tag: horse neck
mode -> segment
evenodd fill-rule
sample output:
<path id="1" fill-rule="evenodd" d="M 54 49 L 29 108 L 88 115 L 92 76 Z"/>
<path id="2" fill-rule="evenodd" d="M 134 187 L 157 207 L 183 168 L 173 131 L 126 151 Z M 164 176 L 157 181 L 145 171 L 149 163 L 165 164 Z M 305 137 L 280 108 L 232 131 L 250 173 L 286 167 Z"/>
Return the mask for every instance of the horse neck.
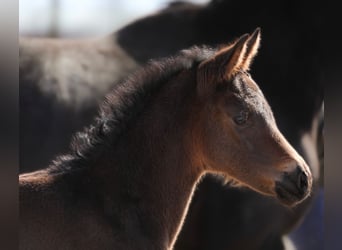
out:
<path id="1" fill-rule="evenodd" d="M 186 213 L 193 191 L 194 187 L 202 172 L 199 166 L 193 161 L 192 154 L 189 150 L 191 147 L 188 116 L 191 111 L 190 104 L 192 99 L 189 93 L 195 87 L 183 82 L 194 76 L 186 75 L 174 81 L 167 83 L 140 115 L 134 123 L 121 138 L 116 149 L 108 153 L 103 159 L 102 171 L 95 171 L 104 173 L 101 179 L 105 180 L 105 196 L 111 198 L 107 201 L 108 205 L 120 203 L 120 209 L 116 208 L 111 212 L 113 217 L 124 218 L 129 218 L 132 230 L 136 236 L 136 230 L 157 242 L 168 248 L 172 247 Z M 131 229 L 125 228 L 125 232 Z M 167 246 L 163 245 L 167 242 Z"/>

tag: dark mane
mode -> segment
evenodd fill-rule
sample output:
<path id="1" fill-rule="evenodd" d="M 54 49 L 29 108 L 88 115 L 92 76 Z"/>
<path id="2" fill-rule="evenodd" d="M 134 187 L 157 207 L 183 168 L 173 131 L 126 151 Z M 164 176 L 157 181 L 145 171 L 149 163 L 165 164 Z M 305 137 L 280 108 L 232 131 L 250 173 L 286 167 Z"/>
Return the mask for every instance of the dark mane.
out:
<path id="1" fill-rule="evenodd" d="M 215 53 L 214 49 L 195 46 L 189 49 L 180 51 L 177 56 L 165 58 L 158 60 L 152 60 L 144 67 L 136 72 L 125 80 L 116 84 L 109 94 L 106 97 L 99 110 L 99 114 L 95 118 L 93 123 L 82 131 L 75 134 L 70 145 L 70 150 L 69 154 L 59 156 L 48 169 L 50 173 L 73 172 L 82 169 L 86 166 L 90 156 L 94 157 L 109 147 L 113 147 L 125 130 L 141 112 L 146 106 L 151 98 L 163 85 L 169 79 L 183 70 L 186 70 L 196 66 L 202 61 L 208 58 Z"/>

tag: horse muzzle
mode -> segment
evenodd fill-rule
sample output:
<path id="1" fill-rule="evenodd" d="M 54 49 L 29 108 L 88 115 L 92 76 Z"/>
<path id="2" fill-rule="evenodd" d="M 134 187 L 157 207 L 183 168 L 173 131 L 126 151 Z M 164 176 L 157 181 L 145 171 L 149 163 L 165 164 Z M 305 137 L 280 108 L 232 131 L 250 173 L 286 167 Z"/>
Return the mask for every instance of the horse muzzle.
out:
<path id="1" fill-rule="evenodd" d="M 285 172 L 283 173 L 281 181 L 276 181 L 275 190 L 278 199 L 285 205 L 289 206 L 293 206 L 302 201 L 310 194 L 312 186 L 312 178 L 311 174 L 307 174 L 300 166 L 297 166 L 294 171 L 290 172 Z"/>

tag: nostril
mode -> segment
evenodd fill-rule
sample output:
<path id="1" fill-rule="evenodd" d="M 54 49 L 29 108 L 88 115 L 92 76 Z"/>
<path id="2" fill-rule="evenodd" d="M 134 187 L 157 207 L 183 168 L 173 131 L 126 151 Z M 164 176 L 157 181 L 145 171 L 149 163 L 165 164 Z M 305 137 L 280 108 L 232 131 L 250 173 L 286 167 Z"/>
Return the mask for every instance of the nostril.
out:
<path id="1" fill-rule="evenodd" d="M 304 199 L 309 193 L 309 189 L 311 185 L 311 181 L 309 177 L 303 170 L 303 168 L 298 165 L 294 171 L 290 172 L 284 172 L 281 181 L 276 181 L 275 190 L 278 198 L 285 203 L 292 203 L 295 201 L 300 201 Z"/>
<path id="2" fill-rule="evenodd" d="M 308 178 L 304 172 L 302 171 L 300 171 L 298 178 L 297 184 L 298 188 L 304 192 L 306 192 L 306 191 L 308 187 Z"/>

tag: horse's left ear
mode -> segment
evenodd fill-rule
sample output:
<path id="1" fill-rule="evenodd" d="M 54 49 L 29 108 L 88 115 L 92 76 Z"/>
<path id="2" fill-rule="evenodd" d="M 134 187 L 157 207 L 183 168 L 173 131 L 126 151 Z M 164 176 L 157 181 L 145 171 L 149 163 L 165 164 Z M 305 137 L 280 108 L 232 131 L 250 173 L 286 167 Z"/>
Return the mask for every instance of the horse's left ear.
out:
<path id="1" fill-rule="evenodd" d="M 198 91 L 200 96 L 206 95 L 211 92 L 210 89 L 213 89 L 212 83 L 219 82 L 231 79 L 234 75 L 240 71 L 247 71 L 253 59 L 257 53 L 260 43 L 260 28 L 257 28 L 250 37 L 248 34 L 246 34 L 240 37 L 236 42 L 221 49 L 214 55 L 210 58 L 204 61 L 199 65 L 198 70 Z"/>
<path id="2" fill-rule="evenodd" d="M 219 82 L 223 80 L 228 80 L 237 72 L 241 70 L 241 65 L 244 60 L 247 47 L 247 42 L 249 38 L 249 34 L 245 34 L 239 38 L 236 42 L 232 44 L 227 46 L 220 50 L 210 58 L 204 61 L 199 65 L 198 70 L 198 90 L 200 97 L 212 92 L 211 91 L 215 85 L 214 83 Z"/>
<path id="3" fill-rule="evenodd" d="M 257 53 L 258 49 L 260 45 L 260 28 L 257 28 L 250 36 L 246 34 L 240 37 L 233 45 L 227 46 L 219 51 L 214 57 L 214 61 L 218 62 L 221 68 L 220 74 L 222 79 L 229 80 L 233 75 L 242 70 L 244 71 L 248 71 L 251 64 L 253 60 Z"/>
<path id="4" fill-rule="evenodd" d="M 246 51 L 245 56 L 241 63 L 241 69 L 248 71 L 251 64 L 253 60 L 257 53 L 260 46 L 261 35 L 260 34 L 260 28 L 256 28 L 252 35 L 249 38 L 247 42 L 247 47 Z"/>

